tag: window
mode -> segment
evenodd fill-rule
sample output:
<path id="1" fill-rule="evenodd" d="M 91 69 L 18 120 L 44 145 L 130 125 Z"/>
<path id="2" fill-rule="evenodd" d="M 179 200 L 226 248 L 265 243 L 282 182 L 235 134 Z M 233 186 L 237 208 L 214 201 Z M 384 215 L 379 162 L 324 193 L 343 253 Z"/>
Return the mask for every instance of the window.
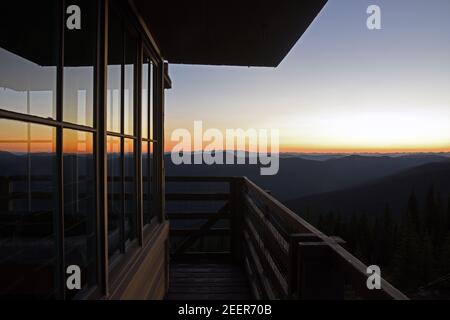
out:
<path id="1" fill-rule="evenodd" d="M 153 206 L 153 197 L 152 192 L 154 189 L 153 184 L 156 182 L 152 179 L 153 171 L 153 149 L 155 141 L 153 139 L 153 127 L 152 122 L 154 118 L 153 111 L 154 87 L 155 81 L 153 81 L 154 73 L 154 65 L 147 50 L 144 50 L 142 69 L 141 95 L 142 123 L 142 167 L 143 201 L 143 221 L 144 225 L 150 223 L 154 215 Z"/>
<path id="2" fill-rule="evenodd" d="M 154 66 L 152 60 L 145 53 L 142 66 L 142 96 L 141 100 L 142 112 L 142 139 L 153 139 L 153 106 L 154 90 L 153 86 L 155 82 L 153 78 L 154 74 Z"/>
<path id="3" fill-rule="evenodd" d="M 142 74 L 141 87 L 142 85 L 141 92 L 141 102 L 142 116 L 141 114 L 142 120 L 142 132 L 141 134 L 143 139 L 149 139 L 149 125 L 150 117 L 149 106 L 149 102 L 151 98 L 149 94 L 149 86 L 151 82 L 149 68 L 149 58 L 144 55 L 144 59 L 141 70 Z"/>
<path id="4" fill-rule="evenodd" d="M 110 11 L 108 42 L 108 67 L 107 74 L 108 72 L 107 87 L 107 131 L 119 133 L 121 132 L 121 121 L 122 117 L 121 115 L 122 79 L 123 47 L 123 26 L 122 21 L 119 15 L 115 13 L 114 9 L 111 6 Z"/>
<path id="5" fill-rule="evenodd" d="M 149 131 L 148 135 L 149 139 L 154 139 L 154 134 L 153 130 L 154 126 L 153 127 L 153 122 L 155 118 L 154 113 L 154 95 L 156 82 L 155 79 L 156 75 L 155 72 L 155 68 L 153 63 L 150 59 L 149 66 L 149 85 L 148 89 L 149 93 L 148 99 L 149 107 L 149 121 L 148 128 L 149 126 Z"/>
<path id="6" fill-rule="evenodd" d="M 137 41 L 133 33 L 127 29 L 125 35 L 125 45 L 124 84 L 124 133 L 128 135 L 134 135 L 134 74 L 137 57 Z"/>
<path id="7" fill-rule="evenodd" d="M 0 45 L 0 109 L 47 118 L 56 119 L 56 86 L 58 58 L 57 33 L 57 24 L 56 1 L 44 1 L 25 3 L 18 1 L 8 1 L 2 4 L 0 12 L 0 24 L 1 28 Z M 32 21 L 32 27 L 23 21 Z M 20 20 L 16 15 L 20 11 Z M 22 8 L 26 5 L 26 11 Z"/>
<path id="8" fill-rule="evenodd" d="M 50 126 L 0 118 L 0 295 L 25 297 L 52 298 L 57 297 L 58 280 L 57 229 L 56 222 L 59 216 L 58 207 L 56 148 L 56 129 Z M 0 110 L 51 119 L 56 119 L 56 106 L 58 51 L 57 33 L 58 29 L 57 1 L 47 1 L 24 3 L 19 1 L 2 3 L 0 14 L 1 33 L 0 34 Z M 33 21 L 32 28 L 23 21 Z M 20 20 L 16 15 L 20 11 Z M 28 10 L 22 9 L 25 4 Z M 39 47 L 35 44 L 39 39 Z"/>
<path id="9" fill-rule="evenodd" d="M 58 214 L 57 207 L 57 169 L 55 147 L 55 129 L 51 127 L 12 120 L 0 119 L 0 273 L 0 294 L 22 296 L 27 297 L 54 298 L 56 294 L 57 273 L 56 232 L 55 220 Z"/>
<path id="10" fill-rule="evenodd" d="M 64 201 L 64 230 L 65 262 L 66 268 L 70 265 L 76 265 L 80 266 L 82 278 L 81 287 L 85 290 L 96 283 L 96 269 L 97 265 L 96 256 L 97 252 L 96 245 L 96 218 L 95 167 L 93 149 L 93 134 L 89 132 L 78 131 L 67 129 L 63 130 L 63 150 L 64 154 L 63 161 Z M 68 297 L 79 292 L 67 290 L 66 295 Z"/>
<path id="11" fill-rule="evenodd" d="M 137 192 L 137 185 L 136 146 L 138 139 L 136 135 L 134 123 L 135 119 L 135 83 L 137 59 L 137 41 L 136 32 L 116 13 L 115 8 L 111 6 L 110 11 L 109 50 L 108 71 L 111 70 L 108 80 L 107 104 L 108 132 L 108 195 L 109 207 L 108 211 L 109 224 L 108 229 L 109 253 L 111 257 L 118 253 L 124 253 L 129 245 L 138 236 L 138 201 L 140 196 Z"/>
<path id="12" fill-rule="evenodd" d="M 121 251 L 121 240 L 123 237 L 123 227 L 122 214 L 123 210 L 122 187 L 122 161 L 121 142 L 119 137 L 109 136 L 107 138 L 107 164 L 108 196 L 108 234 L 109 248 L 108 253 L 110 257 Z"/>
<path id="13" fill-rule="evenodd" d="M 124 144 L 124 170 L 125 176 L 124 187 L 125 193 L 124 197 L 125 205 L 125 241 L 131 241 L 137 237 L 137 204 L 136 181 L 136 172 L 134 146 L 134 139 L 125 139 Z"/>
<path id="14" fill-rule="evenodd" d="M 89 0 L 70 1 L 70 5 L 77 5 L 82 8 L 81 15 L 81 29 L 75 29 L 64 28 L 64 71 L 63 86 L 64 90 L 63 95 L 63 117 L 64 121 L 87 126 L 93 126 L 94 72 L 96 41 L 96 2 Z"/>
<path id="15" fill-rule="evenodd" d="M 64 129 L 62 134 L 63 140 L 63 158 L 64 232 L 64 260 L 66 269 L 69 265 L 78 265 L 81 270 L 81 282 L 82 292 L 66 290 L 66 297 L 71 298 L 76 294 L 80 294 L 97 283 L 96 197 L 96 179 L 92 133 L 78 130 Z M 74 29 L 64 28 L 63 106 L 63 121 L 75 124 L 92 127 L 93 123 L 94 99 L 94 69 L 96 53 L 96 28 L 97 6 L 96 1 L 86 0 L 75 0 L 70 2 L 70 5 L 77 5 L 81 10 L 81 24 L 80 29 Z"/>
<path id="16" fill-rule="evenodd" d="M 153 168 L 153 144 L 148 141 L 142 141 L 142 173 L 143 177 L 142 181 L 143 185 L 143 221 L 144 225 L 149 224 L 154 216 L 153 203 L 153 187 L 154 181 L 152 176 Z"/>

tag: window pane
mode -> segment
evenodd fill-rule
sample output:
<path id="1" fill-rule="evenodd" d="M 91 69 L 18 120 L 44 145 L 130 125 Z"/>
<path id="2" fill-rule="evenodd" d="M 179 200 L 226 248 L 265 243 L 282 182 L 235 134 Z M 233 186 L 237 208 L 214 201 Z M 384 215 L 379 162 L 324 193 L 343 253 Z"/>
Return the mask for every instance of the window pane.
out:
<path id="1" fill-rule="evenodd" d="M 47 0 L 30 2 L 14 1 L 2 2 L 0 13 L 1 30 L 0 37 L 0 108 L 11 111 L 44 117 L 56 118 L 56 102 L 57 46 L 57 24 L 56 1 Z M 16 15 L 20 12 L 20 18 Z"/>
<path id="2" fill-rule="evenodd" d="M 153 117 L 154 119 L 153 110 L 154 110 L 153 106 L 154 100 L 153 102 L 154 96 L 154 86 L 156 82 L 154 80 L 154 66 L 152 62 L 150 62 L 149 69 L 149 77 L 150 81 L 149 86 L 150 93 L 149 94 L 149 106 L 150 120 L 149 125 L 150 123 L 150 139 L 153 139 Z"/>
<path id="3" fill-rule="evenodd" d="M 80 29 L 70 29 L 66 26 L 64 30 L 64 76 L 63 84 L 64 89 L 63 96 L 63 113 L 64 121 L 90 126 L 93 126 L 93 92 L 94 72 L 96 41 L 96 1 L 88 0 L 75 0 L 70 2 L 70 5 L 79 5 L 81 12 L 81 21 Z"/>
<path id="4" fill-rule="evenodd" d="M 149 90 L 148 92 L 149 76 L 149 58 L 144 56 L 144 61 L 142 67 L 142 83 L 141 96 L 142 118 L 142 138 L 148 138 L 148 125 L 149 121 L 148 116 L 149 116 L 148 109 L 149 108 L 148 101 L 148 96 Z"/>
<path id="5" fill-rule="evenodd" d="M 152 165 L 153 143 L 149 143 L 147 140 L 142 143 L 142 157 L 143 189 L 143 219 L 144 225 L 149 224 L 151 220 L 154 215 L 152 204 L 152 193 L 153 187 L 152 174 L 153 170 Z"/>
<path id="6" fill-rule="evenodd" d="M 123 237 L 123 223 L 122 214 L 123 210 L 122 193 L 122 176 L 121 153 L 120 138 L 111 136 L 107 136 L 107 154 L 108 194 L 108 229 L 109 257 L 120 251 Z"/>
<path id="7" fill-rule="evenodd" d="M 136 38 L 127 31 L 125 39 L 125 50 L 124 89 L 124 133 L 130 135 L 134 135 L 133 117 L 134 115 L 134 73 L 137 51 L 137 43 Z"/>
<path id="8" fill-rule="evenodd" d="M 95 166 L 93 154 L 93 133 L 83 132 L 65 129 L 63 133 L 64 169 L 64 217 L 65 231 L 64 235 L 65 255 L 65 261 L 66 267 L 70 265 L 78 265 L 81 269 L 82 291 L 84 291 L 96 283 L 96 212 L 95 189 Z M 78 292 L 76 291 L 67 290 L 66 295 L 69 297 Z"/>
<path id="9" fill-rule="evenodd" d="M 119 16 L 118 17 L 110 6 L 109 32 L 108 45 L 108 72 L 107 87 L 107 131 L 120 132 L 121 114 L 121 70 L 123 59 L 123 32 L 122 23 Z"/>
<path id="10" fill-rule="evenodd" d="M 55 142 L 55 128 L 10 120 L 0 119 L 0 272 L 0 295 L 13 295 L 37 298 L 54 298 L 56 291 L 56 232 L 54 222 L 57 215 L 57 188 Z"/>
<path id="11" fill-rule="evenodd" d="M 149 165 L 149 142 L 147 141 L 142 141 L 142 152 L 141 156 L 142 166 L 142 179 L 143 201 L 143 211 L 144 225 L 148 223 L 146 217 L 148 213 L 149 200 L 150 193 L 149 174 L 150 170 Z"/>
<path id="12" fill-rule="evenodd" d="M 125 240 L 127 241 L 136 238 L 137 222 L 137 207 L 136 209 L 137 200 L 136 185 L 135 164 L 134 143 L 134 139 L 125 139 L 124 144 L 124 155 L 125 177 Z"/>
<path id="13" fill-rule="evenodd" d="M 107 101 L 107 130 L 113 132 L 120 132 L 120 124 L 121 114 L 120 110 L 121 100 L 121 66 L 117 65 L 108 65 L 108 78 Z"/>

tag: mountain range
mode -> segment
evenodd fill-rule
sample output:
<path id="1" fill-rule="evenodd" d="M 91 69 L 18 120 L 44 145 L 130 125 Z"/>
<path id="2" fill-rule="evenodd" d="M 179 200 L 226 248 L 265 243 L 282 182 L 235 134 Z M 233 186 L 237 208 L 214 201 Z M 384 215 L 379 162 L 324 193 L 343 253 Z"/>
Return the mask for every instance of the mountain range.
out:
<path id="1" fill-rule="evenodd" d="M 264 189 L 268 190 L 281 201 L 285 201 L 310 195 L 334 191 L 358 186 L 409 169 L 429 163 L 449 162 L 449 158 L 445 156 L 429 154 L 424 155 L 416 154 L 398 156 L 350 155 L 323 160 L 322 156 L 317 160 L 305 159 L 299 156 L 280 157 L 279 172 L 272 176 L 260 176 L 260 165 L 241 164 L 215 165 L 197 164 L 185 165 L 187 164 L 174 165 L 170 159 L 170 155 L 166 155 L 166 175 L 171 176 L 246 176 Z"/>

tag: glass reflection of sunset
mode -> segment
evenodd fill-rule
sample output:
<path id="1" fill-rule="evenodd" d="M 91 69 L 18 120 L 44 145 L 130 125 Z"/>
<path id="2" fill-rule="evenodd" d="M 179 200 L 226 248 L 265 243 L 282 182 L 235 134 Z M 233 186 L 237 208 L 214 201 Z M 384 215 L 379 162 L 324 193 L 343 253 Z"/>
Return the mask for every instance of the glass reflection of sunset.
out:
<path id="1" fill-rule="evenodd" d="M 0 119 L 0 151 L 20 154 L 23 153 L 50 153 L 55 152 L 56 148 L 55 140 L 56 136 L 56 132 L 54 128 L 35 124 L 28 124 L 23 122 L 4 119 Z"/>
<path id="2" fill-rule="evenodd" d="M 83 132 L 67 129 L 65 129 L 63 133 L 63 153 L 84 154 L 88 154 L 93 152 L 93 134 L 89 132 Z"/>

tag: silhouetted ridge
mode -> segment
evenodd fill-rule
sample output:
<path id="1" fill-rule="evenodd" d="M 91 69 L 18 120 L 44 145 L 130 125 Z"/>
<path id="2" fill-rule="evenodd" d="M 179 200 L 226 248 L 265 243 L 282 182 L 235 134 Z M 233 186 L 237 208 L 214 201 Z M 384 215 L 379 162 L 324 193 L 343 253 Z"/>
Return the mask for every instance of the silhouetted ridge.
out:
<path id="1" fill-rule="evenodd" d="M 439 163 L 428 163 L 370 182 L 360 186 L 348 188 L 336 191 L 317 194 L 298 198 L 286 201 L 286 204 L 297 213 L 301 213 L 307 210 L 313 214 L 327 213 L 331 211 L 338 212 L 342 215 L 346 216 L 356 213 L 381 214 L 387 202 L 389 204 L 394 214 L 398 216 L 404 211 L 410 194 L 413 189 L 418 198 L 423 198 L 431 186 L 444 197 L 450 194 L 450 161 L 446 161 Z"/>

